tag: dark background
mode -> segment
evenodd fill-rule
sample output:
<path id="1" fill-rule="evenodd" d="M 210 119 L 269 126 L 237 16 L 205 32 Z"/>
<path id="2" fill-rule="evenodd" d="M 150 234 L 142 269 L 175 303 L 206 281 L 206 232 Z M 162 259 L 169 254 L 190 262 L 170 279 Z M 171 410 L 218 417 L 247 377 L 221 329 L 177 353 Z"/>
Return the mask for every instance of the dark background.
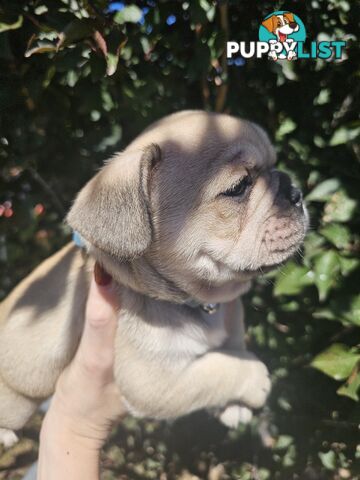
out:
<path id="1" fill-rule="evenodd" d="M 359 478 L 355 463 L 359 416 L 358 400 L 360 299 L 359 294 L 359 143 L 358 97 L 359 89 L 359 3 L 350 0 L 274 1 L 147 1 L 114 3 L 98 0 L 28 1 L 9 0 L 0 2 L 0 299 L 42 260 L 70 239 L 70 233 L 62 220 L 76 192 L 112 152 L 120 150 L 145 127 L 163 115 L 186 108 L 223 111 L 259 122 L 270 134 L 278 153 L 280 167 L 290 172 L 305 192 L 312 224 L 302 253 L 278 272 L 260 280 L 246 299 L 249 345 L 270 367 L 274 386 L 268 407 L 246 428 L 230 432 L 202 412 L 170 424 L 128 419 L 114 432 L 104 452 L 103 479 L 169 479 L 326 479 Z M 274 63 L 266 58 L 226 61 L 224 50 L 225 40 L 254 41 L 263 17 L 282 8 L 297 14 L 306 26 L 308 40 L 347 40 L 346 54 L 341 61 L 306 60 Z M 18 479 L 36 457 L 39 414 L 23 432 L 21 443 L 0 455 L 0 479 Z"/>

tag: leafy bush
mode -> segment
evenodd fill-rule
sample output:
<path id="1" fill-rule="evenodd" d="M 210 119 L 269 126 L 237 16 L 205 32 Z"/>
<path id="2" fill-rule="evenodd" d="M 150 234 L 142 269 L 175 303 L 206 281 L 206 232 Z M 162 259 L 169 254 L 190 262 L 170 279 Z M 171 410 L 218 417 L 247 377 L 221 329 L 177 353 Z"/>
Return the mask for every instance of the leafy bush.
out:
<path id="1" fill-rule="evenodd" d="M 359 90 L 359 73 L 356 55 L 358 27 L 356 3 L 345 0 L 294 2 L 293 9 L 304 21 L 309 38 L 347 40 L 346 58 L 340 61 L 311 60 L 277 63 L 264 59 L 225 61 L 225 40 L 256 40 L 261 19 L 274 10 L 273 2 L 221 2 L 214 4 L 208 0 L 155 2 L 150 0 L 109 4 L 102 0 L 64 0 L 55 4 L 49 0 L 4 0 L 0 7 L 0 268 L 0 298 L 38 263 L 70 238 L 62 219 L 75 193 L 113 151 L 122 149 L 141 130 L 160 116 L 185 108 L 206 108 L 249 118 L 263 125 L 275 142 L 281 168 L 290 172 L 305 192 L 312 225 L 301 256 L 289 262 L 279 271 L 259 280 L 246 299 L 250 346 L 266 361 L 272 371 L 274 388 L 267 410 L 245 431 L 229 432 L 201 414 L 180 421 L 171 427 L 153 422 L 124 423 L 107 446 L 104 479 L 122 473 L 127 478 L 161 478 L 174 478 L 189 471 L 201 478 L 279 479 L 300 478 L 358 478 L 355 466 L 360 377 L 359 366 L 360 283 L 358 193 L 360 175 L 358 138 L 360 127 L 356 102 Z M 6 459 L 0 466 L 20 466 L 17 453 L 12 462 Z M 275 9 L 284 7 L 280 0 Z"/>

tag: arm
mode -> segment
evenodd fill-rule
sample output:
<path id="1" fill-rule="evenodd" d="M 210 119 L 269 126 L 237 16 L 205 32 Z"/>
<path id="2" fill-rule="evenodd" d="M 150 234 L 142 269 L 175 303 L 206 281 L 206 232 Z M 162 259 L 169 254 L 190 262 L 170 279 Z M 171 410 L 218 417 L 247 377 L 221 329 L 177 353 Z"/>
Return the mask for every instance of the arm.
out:
<path id="1" fill-rule="evenodd" d="M 76 355 L 69 367 L 61 374 L 49 409 L 46 415 L 41 429 L 38 473 L 37 480 L 76 480 L 83 478 L 94 480 L 99 480 L 99 460 L 100 450 L 104 443 L 115 419 L 124 413 L 120 393 L 113 381 L 114 339 L 117 323 L 115 294 L 110 285 L 111 278 L 96 265 L 95 275 L 98 285 L 92 280 L 87 305 L 84 332 Z"/>

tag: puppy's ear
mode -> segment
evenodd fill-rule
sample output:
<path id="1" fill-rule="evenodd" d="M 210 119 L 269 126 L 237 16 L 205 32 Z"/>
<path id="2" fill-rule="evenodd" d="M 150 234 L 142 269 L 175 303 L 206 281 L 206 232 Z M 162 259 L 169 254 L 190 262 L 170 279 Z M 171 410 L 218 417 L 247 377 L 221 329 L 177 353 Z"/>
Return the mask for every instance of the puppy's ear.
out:
<path id="1" fill-rule="evenodd" d="M 262 24 L 269 32 L 274 33 L 276 28 L 277 22 L 276 16 L 274 15 L 272 15 L 272 16 L 262 22 Z"/>
<path id="2" fill-rule="evenodd" d="M 111 161 L 93 178 L 88 182 L 78 195 L 66 218 L 69 225 L 91 244 L 108 253 L 122 259 L 129 259 L 141 256 L 149 246 L 152 238 L 152 228 L 149 204 L 151 174 L 152 170 L 162 157 L 159 145 L 151 145 L 143 151 L 138 150 L 123 153 Z"/>

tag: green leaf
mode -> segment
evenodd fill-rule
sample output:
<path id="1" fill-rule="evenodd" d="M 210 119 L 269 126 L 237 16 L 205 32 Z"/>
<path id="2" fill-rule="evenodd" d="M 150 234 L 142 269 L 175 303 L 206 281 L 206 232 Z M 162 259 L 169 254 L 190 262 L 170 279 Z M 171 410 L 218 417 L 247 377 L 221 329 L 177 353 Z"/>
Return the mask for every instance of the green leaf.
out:
<path id="1" fill-rule="evenodd" d="M 334 451 L 333 450 L 329 450 L 329 451 L 325 453 L 321 452 L 318 453 L 320 459 L 324 467 L 328 469 L 329 470 L 334 470 L 336 467 L 336 455 Z"/>
<path id="2" fill-rule="evenodd" d="M 342 275 L 346 276 L 348 275 L 357 268 L 360 264 L 360 260 L 356 258 L 340 257 L 339 258 L 340 262 L 340 266 Z"/>
<path id="3" fill-rule="evenodd" d="M 215 10 L 216 12 L 215 6 L 206 0 L 200 0 L 199 3 L 201 7 L 206 13 L 207 19 L 211 22 L 212 22 L 215 16 Z"/>
<path id="4" fill-rule="evenodd" d="M 310 231 L 306 236 L 304 244 L 305 252 L 305 258 L 307 261 L 322 252 L 324 248 L 325 240 L 321 235 L 314 231 Z"/>
<path id="5" fill-rule="evenodd" d="M 327 303 L 324 308 L 318 309 L 313 313 L 313 317 L 316 318 L 326 319 L 332 321 L 336 321 L 340 322 L 345 325 L 355 325 L 360 326 L 360 295 L 356 295 L 355 297 L 344 296 L 340 296 L 333 300 Z"/>
<path id="6" fill-rule="evenodd" d="M 330 290 L 335 283 L 338 274 L 340 270 L 340 266 L 338 254 L 334 251 L 330 250 L 318 256 L 315 261 L 314 267 L 314 271 L 315 275 L 314 280 L 318 290 L 319 294 L 319 300 L 323 302 L 326 298 Z"/>
<path id="7" fill-rule="evenodd" d="M 345 192 L 339 191 L 332 196 L 329 202 L 326 206 L 324 212 L 323 220 L 327 223 L 334 222 L 346 222 L 352 219 L 354 213 L 357 205 L 356 201 L 348 197 Z"/>
<path id="8" fill-rule="evenodd" d="M 278 450 L 287 449 L 290 445 L 294 443 L 294 439 L 292 436 L 288 435 L 280 435 L 277 439 L 276 443 L 273 448 L 276 450 Z"/>
<path id="9" fill-rule="evenodd" d="M 0 33 L 10 30 L 14 30 L 17 29 L 21 27 L 23 23 L 23 17 L 24 16 L 20 15 L 17 20 L 17 21 L 11 24 L 0 22 Z"/>
<path id="10" fill-rule="evenodd" d="M 323 228 L 320 232 L 324 237 L 339 249 L 345 248 L 349 245 L 351 238 L 350 232 L 348 228 L 340 224 L 332 223 Z"/>
<path id="11" fill-rule="evenodd" d="M 345 319 L 349 321 L 351 323 L 360 326 L 360 294 L 359 294 L 351 301 L 350 308 L 344 315 Z"/>
<path id="12" fill-rule="evenodd" d="M 57 50 L 56 46 L 55 45 L 48 42 L 42 41 L 38 41 L 33 47 L 27 50 L 26 51 L 24 55 L 27 58 L 35 54 L 39 54 L 51 52 L 56 52 Z"/>
<path id="13" fill-rule="evenodd" d="M 305 287 L 314 283 L 314 273 L 304 266 L 299 266 L 293 262 L 289 262 L 279 273 L 276 280 L 275 285 L 274 293 L 276 296 L 281 295 L 295 295 L 301 292 Z"/>
<path id="14" fill-rule="evenodd" d="M 358 366 L 356 366 L 346 382 L 337 390 L 338 395 L 346 396 L 354 400 L 355 401 L 359 401 L 359 396 L 358 392 L 360 388 L 360 374 Z"/>
<path id="15" fill-rule="evenodd" d="M 57 48 L 64 47 L 71 44 L 88 37 L 92 36 L 96 29 L 97 25 L 94 19 L 88 18 L 84 18 L 80 19 L 76 18 L 76 19 L 67 24 L 63 31 L 59 35 L 58 43 L 57 44 Z"/>
<path id="16" fill-rule="evenodd" d="M 330 95 L 331 93 L 329 89 L 323 89 L 321 90 L 320 90 L 319 94 L 314 100 L 314 105 L 323 105 L 330 102 Z"/>
<path id="17" fill-rule="evenodd" d="M 39 6 L 34 9 L 34 13 L 37 15 L 41 15 L 48 12 L 48 7 L 45 5 L 41 5 Z"/>
<path id="18" fill-rule="evenodd" d="M 107 76 L 111 76 L 116 72 L 121 53 L 128 40 L 126 36 L 121 36 L 119 40 L 116 43 L 116 44 L 115 48 L 111 48 L 114 46 L 110 44 L 111 50 L 110 48 L 107 57 Z"/>
<path id="19" fill-rule="evenodd" d="M 287 118 L 281 122 L 279 127 L 276 133 L 276 138 L 279 142 L 285 136 L 289 133 L 294 131 L 296 129 L 296 125 L 293 120 L 289 119 L 291 118 Z"/>
<path id="20" fill-rule="evenodd" d="M 142 18 L 143 14 L 141 9 L 135 5 L 128 5 L 130 6 L 125 6 L 122 10 L 116 13 L 114 17 L 114 21 L 119 24 L 123 24 L 127 22 L 134 23 L 135 23 L 139 22 Z"/>
<path id="21" fill-rule="evenodd" d="M 306 201 L 319 201 L 324 202 L 328 200 L 330 195 L 335 192 L 340 188 L 340 181 L 334 177 L 333 179 L 329 179 L 322 182 L 315 187 L 306 197 Z"/>
<path id="22" fill-rule="evenodd" d="M 331 146 L 335 146 L 347 143 L 355 139 L 359 135 L 360 131 L 360 127 L 353 128 L 345 127 L 340 127 L 340 128 L 336 130 L 330 140 L 329 145 Z"/>
<path id="23" fill-rule="evenodd" d="M 313 318 L 318 318 L 325 319 L 333 321 L 337 321 L 341 322 L 341 316 L 337 314 L 332 306 L 331 302 L 329 306 L 329 307 L 318 309 L 313 313 Z"/>
<path id="24" fill-rule="evenodd" d="M 311 366 L 319 370 L 325 374 L 336 380 L 342 380 L 347 379 L 360 359 L 360 354 L 354 352 L 347 346 L 343 344 L 333 344 L 326 350 L 322 352 L 313 359 Z"/>

